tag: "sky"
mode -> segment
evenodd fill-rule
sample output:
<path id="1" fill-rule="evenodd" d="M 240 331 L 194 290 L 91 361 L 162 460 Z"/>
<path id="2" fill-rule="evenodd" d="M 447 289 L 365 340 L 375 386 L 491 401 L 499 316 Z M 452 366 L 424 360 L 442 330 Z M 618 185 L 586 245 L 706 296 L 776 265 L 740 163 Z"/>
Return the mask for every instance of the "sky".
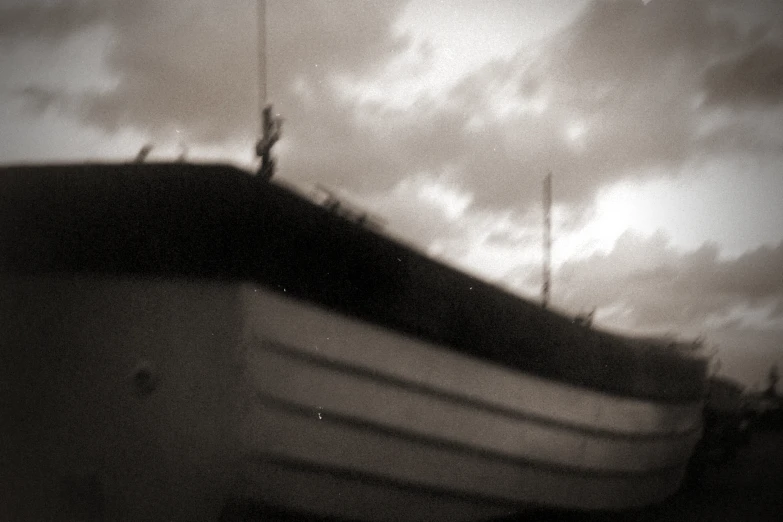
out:
<path id="1" fill-rule="evenodd" d="M 260 92 L 283 119 L 283 137 L 275 147 L 279 179 L 305 190 L 322 185 L 383 220 L 386 232 L 447 263 L 531 300 L 540 300 L 542 251 L 542 181 L 549 171 L 553 178 L 551 307 L 571 315 L 595 311 L 596 326 L 626 333 L 703 339 L 719 373 L 760 388 L 772 363 L 783 366 L 783 4 L 777 0 L 267 0 L 264 17 L 255 0 L 0 0 L 0 164 L 132 159 L 146 142 L 154 145 L 149 160 L 221 161 L 255 169 L 254 143 L 258 139 Z"/>

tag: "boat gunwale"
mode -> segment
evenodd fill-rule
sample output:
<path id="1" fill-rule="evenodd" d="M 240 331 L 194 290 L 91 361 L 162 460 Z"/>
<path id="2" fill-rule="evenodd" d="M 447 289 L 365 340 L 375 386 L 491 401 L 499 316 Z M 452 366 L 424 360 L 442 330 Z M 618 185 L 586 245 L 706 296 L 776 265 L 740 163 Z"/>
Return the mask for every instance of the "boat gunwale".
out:
<path id="1" fill-rule="evenodd" d="M 6 230 L 0 218 L 0 243 L 14 247 L 0 258 L 0 270 L 21 273 L 56 272 L 217 280 L 252 282 L 292 295 L 332 310 L 519 371 L 613 395 L 673 404 L 689 403 L 704 397 L 704 383 L 692 381 L 704 373 L 705 361 L 660 350 L 641 351 L 605 333 L 573 325 L 569 319 L 433 259 L 396 240 L 343 218 L 285 187 L 265 182 L 229 165 L 165 163 L 153 164 L 95 164 L 81 165 L 0 167 L 0 187 L 7 183 L 22 192 L 21 202 L 44 201 L 32 223 L 18 214 L 30 208 L 14 200 L 14 191 L 0 190 L 0 202 L 17 204 L 0 209 L 0 217 L 10 217 L 17 230 Z M 408 308 L 425 294 L 415 286 L 424 284 L 430 293 L 420 320 Z M 125 215 L 139 216 L 139 226 L 153 226 L 150 238 L 121 221 Z M 201 248 L 209 258 L 195 261 L 178 249 Z M 247 246 L 250 237 L 271 233 L 271 244 Z M 291 246 L 285 260 L 256 256 Z M 91 251 L 72 252 L 74 243 L 96 239 Z M 53 223 L 54 218 L 46 214 L 47 205 L 60 211 L 59 217 L 73 222 Z M 34 249 L 59 248 L 59 258 L 50 259 Z M 67 212 L 87 207 L 93 214 L 68 218 Z M 27 225 L 27 237 L 42 229 L 50 233 L 46 238 L 23 237 Z M 98 234 L 118 231 L 128 237 L 108 239 Z M 211 235 L 209 240 L 193 236 L 194 227 Z M 535 334 L 550 339 L 538 347 L 532 340 Z M 296 239 L 288 237 L 276 227 L 289 226 Z M 390 290 L 393 300 L 388 303 L 376 302 Z M 157 253 L 151 243 L 176 250 Z M 244 230 L 222 229 L 242 223 L 251 227 Z M 576 348 L 584 359 L 565 353 Z M 328 277 L 327 286 L 321 289 L 319 277 Z M 460 318 L 447 317 L 451 306 Z M 305 258 L 322 254 L 327 257 L 313 261 Z M 33 252 L 23 251 L 32 240 Z M 469 314 L 469 308 L 479 306 L 479 311 Z"/>

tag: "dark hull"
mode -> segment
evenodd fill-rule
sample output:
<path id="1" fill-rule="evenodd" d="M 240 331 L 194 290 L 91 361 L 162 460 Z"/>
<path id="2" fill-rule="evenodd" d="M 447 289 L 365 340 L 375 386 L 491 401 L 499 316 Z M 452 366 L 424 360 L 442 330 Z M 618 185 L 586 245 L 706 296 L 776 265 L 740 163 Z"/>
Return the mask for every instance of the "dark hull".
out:
<path id="1" fill-rule="evenodd" d="M 570 320 L 434 261 L 402 245 L 344 219 L 280 187 L 261 181 L 231 167 L 176 164 L 144 165 L 104 165 L 6 168 L 0 171 L 0 241 L 5 269 L 33 274 L 48 271 L 135 275 L 252 282 L 339 312 L 520 371 L 616 395 L 676 403 L 702 399 L 705 389 L 705 362 L 658 349 L 632 349 L 619 338 L 580 327 Z"/>
<path id="2" fill-rule="evenodd" d="M 625 345 L 620 339 L 573 325 L 569 320 L 435 262 L 284 190 L 227 167 L 175 165 L 101 165 L 95 166 L 4 169 L 0 175 L 0 328 L 4 333 L 2 377 L 4 414 L 0 518 L 16 520 L 215 520 L 226 504 L 248 501 L 296 512 L 363 520 L 477 521 L 539 506 L 573 509 L 625 509 L 660 501 L 678 488 L 701 427 L 702 362 Z"/>

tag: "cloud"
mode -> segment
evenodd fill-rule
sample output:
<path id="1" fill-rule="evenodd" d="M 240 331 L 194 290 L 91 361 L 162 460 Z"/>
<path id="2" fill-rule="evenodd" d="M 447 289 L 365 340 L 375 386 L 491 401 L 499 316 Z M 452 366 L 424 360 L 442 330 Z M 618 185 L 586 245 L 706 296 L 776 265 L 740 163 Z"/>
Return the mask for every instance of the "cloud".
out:
<path id="1" fill-rule="evenodd" d="M 773 42 L 765 42 L 742 54 L 720 62 L 710 67 L 705 73 L 704 84 L 707 93 L 707 103 L 714 104 L 739 105 L 743 104 L 768 106 L 783 103 L 783 95 L 780 88 L 783 83 L 783 46 Z"/>
<path id="2" fill-rule="evenodd" d="M 106 49 L 105 62 L 107 73 L 120 79 L 114 89 L 80 93 L 62 93 L 73 112 L 85 123 L 113 132 L 131 127 L 165 139 L 175 130 L 184 131 L 194 142 L 219 143 L 241 138 L 256 137 L 258 124 L 258 19 L 257 2 L 247 0 L 228 4 L 202 0 L 184 3 L 143 0 L 138 2 L 96 1 L 17 4 L 0 8 L 4 22 L 0 29 L 4 40 L 25 39 L 59 41 L 95 25 L 109 26 L 112 32 L 111 45 Z M 333 73 L 357 74 L 371 70 L 406 42 L 391 35 L 390 27 L 400 6 L 392 2 L 370 5 L 361 1 L 322 2 L 309 0 L 270 2 L 267 11 L 268 92 L 271 98 L 289 98 L 294 80 L 299 79 L 322 86 Z"/>
<path id="3" fill-rule="evenodd" d="M 713 327 L 745 324 L 749 321 L 783 325 L 780 303 L 783 299 L 783 281 L 778 268 L 783 265 L 783 242 L 774 247 L 764 246 L 733 259 L 720 259 L 717 245 L 707 244 L 695 251 L 681 252 L 673 249 L 663 234 L 646 237 L 626 232 L 609 254 L 597 254 L 586 259 L 567 262 L 554 275 L 553 292 L 558 302 L 575 311 L 597 308 L 613 313 L 616 317 L 605 317 L 617 326 L 655 330 L 700 330 L 711 323 Z"/>
<path id="4" fill-rule="evenodd" d="M 649 3 L 595 0 L 569 26 L 511 58 L 494 61 L 464 77 L 455 87 L 436 96 L 419 88 L 405 100 L 405 85 L 417 86 L 434 51 L 427 41 L 416 41 L 394 29 L 406 2 L 380 2 L 270 1 L 267 10 L 268 94 L 286 121 L 278 151 L 281 176 L 297 181 L 343 188 L 361 197 L 384 194 L 420 172 L 452 171 L 453 181 L 481 209 L 525 209 L 539 202 L 541 177 L 549 170 L 555 173 L 557 200 L 568 205 L 587 205 L 599 188 L 649 171 L 677 173 L 692 158 L 733 147 L 738 149 L 780 147 L 770 131 L 783 128 L 777 119 L 766 129 L 734 124 L 735 114 L 717 114 L 713 105 L 698 105 L 706 84 L 701 75 L 710 63 L 726 64 L 764 39 L 776 37 L 766 18 L 754 14 L 739 24 L 740 3 L 664 0 Z M 112 133 L 131 128 L 161 140 L 178 139 L 207 145 L 252 140 L 257 136 L 257 3 L 247 0 L 226 5 L 205 0 L 184 3 L 97 1 L 15 4 L 1 9 L 14 23 L 0 26 L 5 38 L 61 38 L 96 25 L 109 26 L 112 35 L 105 56 L 106 73 L 116 80 L 114 87 L 75 93 L 33 84 L 22 90 L 36 109 L 55 102 L 53 92 L 84 123 Z M 403 107 L 383 103 L 383 95 L 403 97 Z M 706 117 L 722 121 L 708 133 L 703 132 Z M 716 64 L 707 77 L 727 75 Z M 370 90 L 382 96 L 368 98 Z"/>
<path id="5" fill-rule="evenodd" d="M 392 27 L 405 5 L 405 0 L 371 3 L 361 0 L 341 0 L 337 2 L 324 2 L 320 0 L 279 0 L 268 3 L 267 13 L 268 49 L 270 72 L 274 83 L 274 74 L 280 74 L 280 89 L 289 89 L 291 78 L 304 77 L 320 82 L 331 76 L 341 74 L 359 75 L 379 72 L 388 61 L 407 49 L 412 43 L 407 37 L 395 35 Z"/>
<path id="6" fill-rule="evenodd" d="M 506 105 L 521 107 L 498 119 L 479 131 L 492 142 L 503 145 L 496 157 L 486 148 L 466 163 L 466 178 L 474 177 L 479 199 L 510 204 L 509 195 L 538 194 L 535 186 L 542 172 L 550 168 L 558 177 L 557 196 L 563 201 L 574 203 L 592 195 L 597 188 L 657 167 L 673 172 L 699 154 L 716 150 L 700 143 L 703 139 L 698 129 L 705 112 L 697 105 L 701 87 L 701 69 L 710 61 L 744 45 L 738 26 L 725 18 L 716 17 L 706 2 L 663 1 L 646 5 L 630 2 L 593 2 L 572 25 L 550 39 L 533 57 L 523 52 L 516 59 L 488 70 L 485 77 L 468 78 L 457 93 L 466 100 L 500 98 L 513 93 Z M 544 100 L 546 108 L 539 113 L 527 108 L 538 100 Z M 721 135 L 734 129 L 729 121 L 723 129 L 709 138 L 718 141 Z M 578 139 L 568 139 L 569 128 L 581 131 Z M 478 111 L 491 114 L 491 110 L 479 106 Z M 468 101 L 456 105 L 471 108 Z M 465 150 L 456 143 L 452 150 Z"/>
<path id="7" fill-rule="evenodd" d="M 51 108 L 59 105 L 62 101 L 63 94 L 58 91 L 40 86 L 34 85 L 29 85 L 18 91 L 25 103 L 27 108 L 35 114 L 42 114 Z"/>
<path id="8" fill-rule="evenodd" d="M 105 8 L 98 2 L 81 0 L 77 1 L 28 2 L 23 0 L 15 2 L 6 1 L 0 8 L 0 40 L 7 44 L 13 44 L 25 39 L 34 39 L 52 44 L 57 43 L 88 26 L 99 22 L 103 19 Z M 116 3 L 112 0 L 107 0 L 107 2 Z"/>
<path id="9" fill-rule="evenodd" d="M 744 28 L 736 19 L 740 4 L 723 2 L 719 11 L 708 1 L 682 2 L 662 0 L 646 6 L 636 2 L 595 1 L 571 25 L 534 50 L 524 50 L 512 59 L 495 61 L 467 77 L 442 97 L 417 96 L 402 111 L 358 98 L 342 107 L 364 126 L 358 149 L 378 152 L 377 161 L 354 165 L 346 156 L 332 173 L 328 160 L 316 169 L 319 177 L 356 190 L 390 190 L 401 177 L 419 171 L 451 167 L 460 186 L 474 196 L 476 206 L 500 208 L 528 206 L 540 197 L 540 180 L 548 169 L 556 173 L 558 201 L 572 205 L 587 203 L 597 189 L 626 178 L 644 176 L 644 172 L 667 172 L 673 177 L 696 160 L 711 154 L 744 151 L 766 153 L 779 150 L 783 119 L 771 116 L 765 128 L 734 112 L 722 114 L 699 102 L 704 95 L 702 73 L 708 64 L 747 48 L 759 38 L 752 33 L 760 21 L 751 17 Z M 351 181 L 352 165 L 369 174 L 365 181 Z M 334 147 L 353 143 L 346 132 Z M 720 123 L 705 133 L 705 118 Z M 369 142 L 373 136 L 384 142 L 382 151 Z"/>

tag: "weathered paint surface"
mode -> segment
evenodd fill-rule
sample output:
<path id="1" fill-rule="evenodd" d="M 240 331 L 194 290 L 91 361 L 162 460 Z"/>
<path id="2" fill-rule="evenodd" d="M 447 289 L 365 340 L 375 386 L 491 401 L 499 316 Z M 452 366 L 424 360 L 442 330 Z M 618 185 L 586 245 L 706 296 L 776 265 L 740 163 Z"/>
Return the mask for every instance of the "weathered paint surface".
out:
<path id="1" fill-rule="evenodd" d="M 7 520 L 48 520 L 56 512 L 59 520 L 80 520 L 85 511 L 100 510 L 107 520 L 215 520 L 224 501 L 238 454 L 237 425 L 241 395 L 239 391 L 243 363 L 238 350 L 242 319 L 237 288 L 219 284 L 64 276 L 19 278 L 1 276 L 0 329 L 3 333 L 0 375 L 3 386 L 2 461 L 0 468 L 0 518 Z M 138 369 L 149 371 L 154 381 L 152 390 L 137 383 Z M 78 493 L 91 481 L 97 484 L 90 491 Z"/>

